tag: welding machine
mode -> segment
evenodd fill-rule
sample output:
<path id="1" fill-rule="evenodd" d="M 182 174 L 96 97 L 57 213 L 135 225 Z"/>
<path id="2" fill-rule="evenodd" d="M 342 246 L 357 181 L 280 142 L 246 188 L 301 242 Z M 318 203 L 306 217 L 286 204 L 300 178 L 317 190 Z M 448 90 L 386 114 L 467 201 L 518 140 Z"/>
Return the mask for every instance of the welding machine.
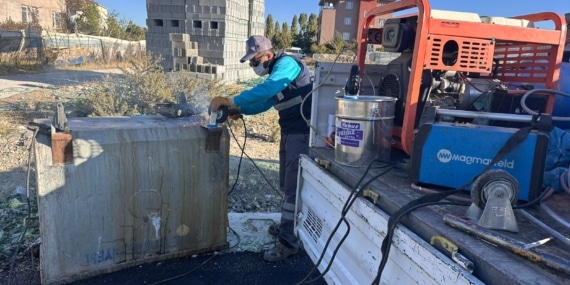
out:
<path id="1" fill-rule="evenodd" d="M 444 187 L 454 189 L 463 186 L 471 181 L 484 170 L 497 154 L 507 141 L 518 129 L 501 127 L 460 123 L 437 123 L 433 124 L 424 124 L 419 130 L 414 141 L 410 177 L 416 183 Z M 548 133 L 532 130 L 526 139 L 513 149 L 503 158 L 492 166 L 490 170 L 500 170 L 515 179 L 518 184 L 518 200 L 531 201 L 540 194 L 549 139 Z M 472 190 L 470 185 L 466 190 Z"/>

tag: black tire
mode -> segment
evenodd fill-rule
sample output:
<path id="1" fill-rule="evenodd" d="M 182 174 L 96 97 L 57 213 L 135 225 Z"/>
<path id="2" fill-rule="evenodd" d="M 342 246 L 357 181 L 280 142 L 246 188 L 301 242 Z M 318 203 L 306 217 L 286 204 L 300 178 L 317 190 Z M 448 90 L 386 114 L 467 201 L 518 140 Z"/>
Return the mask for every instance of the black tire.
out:
<path id="1" fill-rule="evenodd" d="M 511 184 L 511 189 L 513 190 L 510 197 L 511 204 L 515 204 L 518 199 L 519 193 L 519 184 L 516 178 L 506 171 L 498 169 L 493 169 L 485 172 L 476 178 L 472 186 L 471 193 L 471 197 L 473 201 L 479 208 L 484 209 L 486 204 L 487 200 L 485 189 L 492 183 L 499 181 L 503 181 L 505 183 Z"/>

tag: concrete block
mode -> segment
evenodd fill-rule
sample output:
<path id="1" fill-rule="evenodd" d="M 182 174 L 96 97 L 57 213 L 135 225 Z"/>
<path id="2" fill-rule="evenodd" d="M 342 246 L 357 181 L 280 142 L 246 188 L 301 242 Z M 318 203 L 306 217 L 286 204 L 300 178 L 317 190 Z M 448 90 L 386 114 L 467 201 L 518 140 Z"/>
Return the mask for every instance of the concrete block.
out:
<path id="1" fill-rule="evenodd" d="M 199 54 L 199 50 L 195 49 L 185 49 L 185 52 L 186 56 L 198 56 Z"/>
<path id="2" fill-rule="evenodd" d="M 171 44 L 172 48 L 185 49 L 186 47 L 186 42 L 176 41 L 171 41 Z M 173 35 L 172 33 L 171 35 Z"/>
<path id="3" fill-rule="evenodd" d="M 188 62 L 194 64 L 203 64 L 203 57 L 197 56 L 192 56 L 188 58 Z"/>
<path id="4" fill-rule="evenodd" d="M 223 74 L 225 70 L 224 66 L 219 65 L 216 65 L 212 66 L 212 73 L 215 74 Z"/>

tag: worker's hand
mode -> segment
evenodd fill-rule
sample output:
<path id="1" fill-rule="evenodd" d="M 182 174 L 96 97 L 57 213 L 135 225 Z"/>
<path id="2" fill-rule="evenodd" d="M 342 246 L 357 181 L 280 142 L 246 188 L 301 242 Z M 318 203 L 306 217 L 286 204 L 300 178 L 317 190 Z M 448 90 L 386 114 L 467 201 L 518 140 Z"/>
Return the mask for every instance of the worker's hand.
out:
<path id="1" fill-rule="evenodd" d="M 210 103 L 210 112 L 213 113 L 217 112 L 220 106 L 224 106 L 231 107 L 231 103 L 228 97 L 222 97 L 218 96 L 218 97 L 213 98 Z"/>
<path id="2" fill-rule="evenodd" d="M 240 112 L 239 108 L 235 107 L 232 107 L 228 109 L 228 117 L 233 120 L 237 120 L 243 117 L 241 113 Z"/>

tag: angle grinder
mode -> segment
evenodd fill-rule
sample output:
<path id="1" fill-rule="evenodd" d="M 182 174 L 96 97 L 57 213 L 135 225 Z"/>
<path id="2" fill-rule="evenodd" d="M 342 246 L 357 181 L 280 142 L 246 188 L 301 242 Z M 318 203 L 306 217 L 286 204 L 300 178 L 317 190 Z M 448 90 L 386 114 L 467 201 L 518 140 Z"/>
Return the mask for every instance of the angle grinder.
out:
<path id="1" fill-rule="evenodd" d="M 231 116 L 237 115 L 241 116 L 240 112 L 237 109 L 233 108 L 228 108 L 227 106 L 223 105 L 219 107 L 217 112 L 213 113 L 212 113 L 210 109 L 208 111 L 209 117 L 208 128 L 213 128 L 217 127 L 217 124 L 224 123 L 230 115 Z"/>

